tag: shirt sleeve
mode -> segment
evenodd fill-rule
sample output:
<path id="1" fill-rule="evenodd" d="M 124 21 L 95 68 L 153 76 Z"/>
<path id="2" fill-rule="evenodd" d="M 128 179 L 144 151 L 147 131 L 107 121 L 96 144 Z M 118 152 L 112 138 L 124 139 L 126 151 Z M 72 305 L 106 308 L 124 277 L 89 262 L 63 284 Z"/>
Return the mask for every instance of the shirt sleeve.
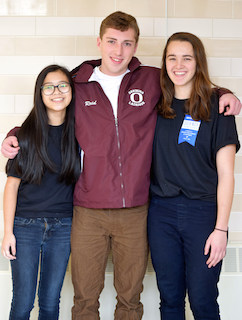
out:
<path id="1" fill-rule="evenodd" d="M 17 174 L 15 166 L 16 161 L 15 163 L 14 158 L 13 160 L 9 159 L 6 166 L 6 171 L 8 178 L 9 176 L 13 177 L 22 179 L 21 178 L 18 174 Z"/>
<path id="2" fill-rule="evenodd" d="M 240 144 L 237 131 L 235 117 L 233 116 L 226 116 L 223 114 L 218 114 L 217 125 L 216 135 L 215 144 L 215 154 L 220 149 L 226 146 L 226 145 L 235 144 L 236 146 L 236 151 L 237 153 L 240 148 Z"/>

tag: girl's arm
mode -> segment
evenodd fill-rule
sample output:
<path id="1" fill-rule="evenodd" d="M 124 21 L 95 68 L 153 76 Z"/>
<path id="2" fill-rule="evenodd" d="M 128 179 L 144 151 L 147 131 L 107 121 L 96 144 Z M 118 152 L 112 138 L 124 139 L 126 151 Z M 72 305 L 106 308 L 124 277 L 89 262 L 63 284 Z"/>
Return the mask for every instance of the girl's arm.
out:
<path id="1" fill-rule="evenodd" d="M 214 231 L 210 235 L 206 242 L 204 252 L 205 256 L 210 252 L 207 262 L 208 267 L 210 268 L 214 266 L 223 259 L 226 253 L 227 239 L 227 234 L 229 218 L 232 205 L 233 196 L 234 188 L 234 164 L 236 148 L 235 145 L 228 145 L 218 150 L 216 157 L 216 161 L 218 176 L 217 199 L 217 218 L 216 225 Z"/>
<path id="2" fill-rule="evenodd" d="M 16 259 L 16 242 L 15 237 L 13 233 L 13 229 L 16 206 L 18 190 L 21 179 L 13 177 L 8 177 L 7 180 L 4 191 L 3 205 L 4 219 L 4 237 L 2 243 L 2 252 L 3 256 L 10 260 Z"/>

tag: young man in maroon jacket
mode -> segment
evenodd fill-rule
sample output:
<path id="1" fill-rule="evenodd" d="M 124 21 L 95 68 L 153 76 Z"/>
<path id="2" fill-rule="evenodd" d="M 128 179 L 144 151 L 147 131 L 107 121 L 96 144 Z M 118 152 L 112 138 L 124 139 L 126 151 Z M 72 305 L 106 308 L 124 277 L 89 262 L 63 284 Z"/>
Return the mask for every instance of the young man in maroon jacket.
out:
<path id="1" fill-rule="evenodd" d="M 154 67 L 142 66 L 138 59 L 134 57 L 138 45 L 139 29 L 135 18 L 122 12 L 115 12 L 103 20 L 97 42 L 101 55 L 101 60 L 89 61 L 85 62 L 72 71 L 76 94 L 76 137 L 82 150 L 83 170 L 74 192 L 74 210 L 72 234 L 72 276 L 75 294 L 72 315 L 73 320 L 81 319 L 90 320 L 99 319 L 99 297 L 104 285 L 105 268 L 110 249 L 112 250 L 114 269 L 114 285 L 117 292 L 117 304 L 115 312 L 115 320 L 138 320 L 142 318 L 143 308 L 140 297 L 143 288 L 142 284 L 146 269 L 148 251 L 146 227 L 152 146 L 156 117 L 155 107 L 160 97 L 159 69 Z M 225 94 L 220 101 L 221 110 L 228 104 L 233 105 L 227 113 L 239 113 L 241 106 L 237 99 L 230 94 Z M 4 143 L 5 155 L 16 154 Z M 11 137 L 10 143 L 18 147 L 16 140 Z"/>

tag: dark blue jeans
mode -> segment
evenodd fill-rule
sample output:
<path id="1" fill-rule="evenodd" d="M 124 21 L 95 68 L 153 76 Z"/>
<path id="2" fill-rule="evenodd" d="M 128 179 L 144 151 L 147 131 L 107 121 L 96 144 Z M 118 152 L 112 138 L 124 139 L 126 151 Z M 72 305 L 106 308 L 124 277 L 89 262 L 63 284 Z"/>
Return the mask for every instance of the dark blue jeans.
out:
<path id="1" fill-rule="evenodd" d="M 59 313 L 59 306 L 60 294 L 70 253 L 70 238 L 72 218 L 63 218 L 59 219 L 53 218 L 46 218 L 28 219 L 15 217 L 14 226 L 14 234 L 16 238 L 16 260 L 11 261 L 13 286 L 13 297 L 11 306 L 10 317 L 11 320 L 25 320 L 29 319 L 31 310 L 33 308 L 36 290 L 39 265 L 40 267 L 40 273 L 38 293 L 39 303 L 39 320 L 54 320 L 58 319 Z"/>
<path id="2" fill-rule="evenodd" d="M 196 200 L 191 200 L 183 196 L 168 198 L 152 197 L 148 215 L 148 235 L 153 265 L 156 273 L 157 283 L 160 294 L 161 301 L 160 306 L 161 320 L 185 320 L 185 297 L 187 291 L 192 312 L 196 320 L 220 320 L 219 309 L 217 301 L 218 293 L 217 282 L 218 284 L 222 262 L 209 269 L 206 264 L 208 257 L 204 255 L 204 249 L 205 243 L 208 237 L 213 230 L 216 222 L 216 204 L 211 202 Z"/>

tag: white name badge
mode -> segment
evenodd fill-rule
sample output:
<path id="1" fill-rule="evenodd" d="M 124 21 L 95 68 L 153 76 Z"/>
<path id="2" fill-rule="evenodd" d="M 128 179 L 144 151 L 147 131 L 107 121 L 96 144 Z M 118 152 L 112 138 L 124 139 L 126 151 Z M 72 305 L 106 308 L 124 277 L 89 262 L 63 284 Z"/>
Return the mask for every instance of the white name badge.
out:
<path id="1" fill-rule="evenodd" d="M 182 126 L 179 133 L 178 144 L 180 144 L 184 142 L 186 142 L 192 145 L 193 146 L 195 146 L 195 144 L 197 136 L 200 126 L 201 122 L 200 120 L 198 121 L 193 120 L 191 116 L 190 115 L 186 115 L 183 122 Z"/>

